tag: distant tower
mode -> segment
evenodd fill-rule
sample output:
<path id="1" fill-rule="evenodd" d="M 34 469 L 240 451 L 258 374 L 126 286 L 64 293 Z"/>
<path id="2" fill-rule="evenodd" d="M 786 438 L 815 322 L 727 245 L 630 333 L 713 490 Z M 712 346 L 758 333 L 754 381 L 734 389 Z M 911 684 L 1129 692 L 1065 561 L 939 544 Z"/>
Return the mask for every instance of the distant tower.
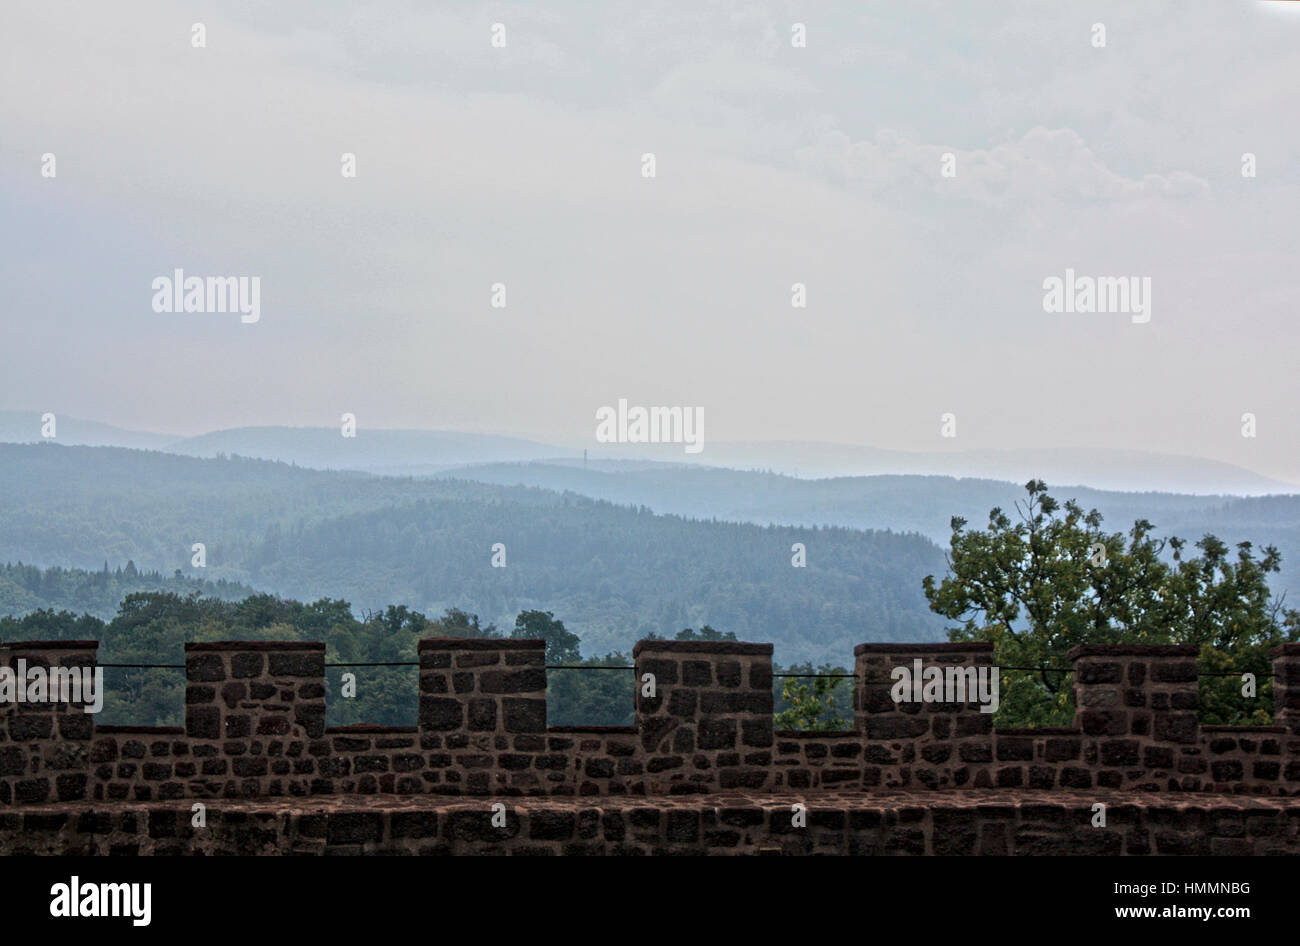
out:
<path id="1" fill-rule="evenodd" d="M 587 468 L 587 449 L 584 448 L 584 472 Z"/>

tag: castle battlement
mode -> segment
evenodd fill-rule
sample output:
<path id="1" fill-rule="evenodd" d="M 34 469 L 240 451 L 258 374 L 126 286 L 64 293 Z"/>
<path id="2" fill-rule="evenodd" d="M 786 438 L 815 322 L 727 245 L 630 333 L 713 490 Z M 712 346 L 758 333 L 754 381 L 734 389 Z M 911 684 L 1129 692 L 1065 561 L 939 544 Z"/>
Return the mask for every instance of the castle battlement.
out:
<path id="1" fill-rule="evenodd" d="M 726 793 L 909 793 L 1013 790 L 1020 792 L 1178 792 L 1287 796 L 1300 793 L 1300 643 L 1273 649 L 1275 726 L 1201 726 L 1197 720 L 1198 684 L 1195 647 L 1094 645 L 1073 649 L 1076 716 L 1072 728 L 998 730 L 976 703 L 894 702 L 889 671 L 896 666 L 990 667 L 991 644 L 862 644 L 855 649 L 854 728 L 839 732 L 779 731 L 774 728 L 772 645 L 734 642 L 641 641 L 634 650 L 637 696 L 632 727 L 548 727 L 545 647 L 543 640 L 426 639 L 419 642 L 419 710 L 415 727 L 326 726 L 325 645 L 315 642 L 215 642 L 186 644 L 184 727 L 96 726 L 95 716 L 58 702 L 0 704 L 0 805 L 371 795 L 531 797 L 681 796 Z M 93 640 L 0 643 L 4 666 L 95 667 L 97 646 Z"/>

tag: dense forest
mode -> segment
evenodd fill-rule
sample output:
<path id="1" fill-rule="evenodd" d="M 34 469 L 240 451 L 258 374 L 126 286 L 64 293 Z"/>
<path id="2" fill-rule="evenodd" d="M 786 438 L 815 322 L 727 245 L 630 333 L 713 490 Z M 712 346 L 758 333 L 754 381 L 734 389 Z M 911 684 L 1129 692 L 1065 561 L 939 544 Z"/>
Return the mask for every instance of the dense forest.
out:
<path id="1" fill-rule="evenodd" d="M 426 637 L 486 638 L 495 637 L 531 637 L 547 640 L 547 663 L 612 669 L 556 669 L 548 672 L 548 712 L 551 725 L 631 725 L 634 713 L 634 678 L 631 653 L 611 652 L 599 657 L 581 657 L 581 639 L 551 612 L 525 611 L 516 616 L 511 628 L 503 631 L 460 609 L 451 609 L 435 620 L 400 605 L 356 616 L 347 601 L 325 598 L 307 604 L 258 593 L 236 601 L 204 596 L 195 591 L 183 595 L 170 590 L 128 593 L 110 620 L 67 610 L 42 609 L 19 616 L 0 617 L 0 640 L 97 640 L 100 664 L 184 664 L 184 643 L 207 640 L 289 640 L 322 641 L 326 644 L 327 720 L 331 726 L 367 722 L 389 725 L 414 725 L 418 694 L 417 641 Z M 105 666 L 106 703 L 98 721 L 107 724 L 182 725 L 185 677 L 179 666 L 146 668 Z M 92 585 L 97 574 L 52 568 L 47 574 L 54 583 Z M 838 684 L 832 694 L 834 715 L 851 720 L 851 687 Z M 676 639 L 735 639 L 735 634 L 706 627 L 678 630 Z M 789 709 L 782 680 L 774 683 L 778 712 Z M 410 662 L 411 666 L 339 666 L 378 662 Z M 807 664 L 788 669 L 796 674 L 813 671 Z M 828 665 L 819 671 L 848 672 Z"/>
<path id="2" fill-rule="evenodd" d="M 302 600 L 342 596 L 366 612 L 397 604 L 430 615 L 458 607 L 505 627 L 524 609 L 553 609 L 581 636 L 586 655 L 629 649 L 638 638 L 711 624 L 753 641 L 772 641 L 782 661 L 848 662 L 854 644 L 868 640 L 939 640 L 944 623 L 929 611 L 919 584 L 924 575 L 944 570 L 943 553 L 921 535 L 833 528 L 779 527 L 683 518 L 542 489 L 309 470 L 278 463 L 235 458 L 199 459 L 126 449 L 0 444 L 0 560 L 96 569 L 126 565 L 229 582 Z M 46 604 L 103 614 L 103 601 L 89 600 Z M 205 545 L 206 568 L 192 568 L 192 545 Z M 806 548 L 806 567 L 791 567 L 795 542 Z M 505 567 L 493 567 L 493 545 L 503 545 Z"/>
<path id="3" fill-rule="evenodd" d="M 803 479 L 766 472 L 659 464 L 604 463 L 593 470 L 559 462 L 489 463 L 437 475 L 505 486 L 530 486 L 575 493 L 620 504 L 646 506 L 659 513 L 779 525 L 825 525 L 921 534 L 943 546 L 948 540 L 952 515 L 979 522 L 992 507 L 1010 508 L 1021 495 L 1020 484 L 980 478 L 925 475 L 885 475 Z M 1126 527 L 1138 519 L 1152 519 L 1161 534 L 1176 534 L 1193 540 L 1211 532 L 1230 544 L 1245 540 L 1278 547 L 1283 556 L 1281 571 L 1271 581 L 1274 591 L 1300 597 L 1300 495 L 1238 496 L 1112 491 L 1051 483 L 1057 492 L 1087 508 L 1096 508 L 1110 524 Z"/>
<path id="4" fill-rule="evenodd" d="M 20 563 L 0 563 L 0 615 L 20 615 L 39 610 L 69 610 L 108 620 L 117 612 L 119 605 L 128 594 L 141 591 L 168 591 L 183 595 L 196 593 L 224 600 L 237 600 L 255 593 L 251 588 L 222 579 L 211 581 L 185 576 L 178 571 L 168 577 L 157 571 L 141 572 L 132 560 L 110 571 L 106 561 L 100 570 L 53 567 L 45 569 Z"/>

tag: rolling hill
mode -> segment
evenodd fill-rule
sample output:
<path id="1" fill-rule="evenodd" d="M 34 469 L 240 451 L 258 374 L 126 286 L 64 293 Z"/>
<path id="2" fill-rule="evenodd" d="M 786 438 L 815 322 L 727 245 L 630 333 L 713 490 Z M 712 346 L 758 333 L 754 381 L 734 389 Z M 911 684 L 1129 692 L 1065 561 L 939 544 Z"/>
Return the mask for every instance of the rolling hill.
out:
<path id="1" fill-rule="evenodd" d="M 927 609 L 919 582 L 944 568 L 941 550 L 922 536 L 852 529 L 784 527 L 696 520 L 530 487 L 317 471 L 251 459 L 196 459 L 149 451 L 33 444 L 0 446 L 0 560 L 95 569 L 132 560 L 137 568 L 196 574 L 189 566 L 192 542 L 205 543 L 208 566 L 202 574 L 305 600 L 345 597 L 361 611 L 401 603 L 429 614 L 457 606 L 503 626 L 525 607 L 552 610 L 580 635 L 589 654 L 629 648 L 641 636 L 709 624 L 745 639 L 775 642 L 781 661 L 847 661 L 853 644 L 865 640 L 940 640 L 944 624 Z M 798 541 L 807 546 L 807 568 L 791 567 L 791 546 Z M 492 546 L 504 543 L 507 567 L 492 568 Z"/>

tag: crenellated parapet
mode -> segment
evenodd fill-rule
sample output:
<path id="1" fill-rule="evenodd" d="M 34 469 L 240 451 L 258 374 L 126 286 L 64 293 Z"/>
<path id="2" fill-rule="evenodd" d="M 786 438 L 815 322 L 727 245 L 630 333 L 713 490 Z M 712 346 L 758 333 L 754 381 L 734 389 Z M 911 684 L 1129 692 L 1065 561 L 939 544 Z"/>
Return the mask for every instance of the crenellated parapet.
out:
<path id="1" fill-rule="evenodd" d="M 419 708 L 416 726 L 327 726 L 324 644 L 294 642 L 215 642 L 187 644 L 184 727 L 102 726 L 75 701 L 11 700 L 0 704 L 0 804 L 389 794 L 494 797 L 674 796 L 736 792 L 906 792 L 985 790 L 1197 792 L 1286 796 L 1300 794 L 1300 644 L 1285 644 L 1273 650 L 1276 724 L 1268 726 L 1199 726 L 1198 683 L 1195 647 L 1091 645 L 1071 650 L 1076 714 L 1072 727 L 1000 730 L 993 725 L 995 666 L 989 643 L 864 644 L 855 649 L 853 727 L 837 732 L 793 732 L 774 729 L 772 645 L 725 641 L 641 641 L 635 648 L 635 725 L 628 727 L 555 727 L 547 725 L 545 644 L 538 640 L 429 639 L 419 642 Z M 66 681 L 96 669 L 95 641 L 0 644 L 0 669 Z"/>

